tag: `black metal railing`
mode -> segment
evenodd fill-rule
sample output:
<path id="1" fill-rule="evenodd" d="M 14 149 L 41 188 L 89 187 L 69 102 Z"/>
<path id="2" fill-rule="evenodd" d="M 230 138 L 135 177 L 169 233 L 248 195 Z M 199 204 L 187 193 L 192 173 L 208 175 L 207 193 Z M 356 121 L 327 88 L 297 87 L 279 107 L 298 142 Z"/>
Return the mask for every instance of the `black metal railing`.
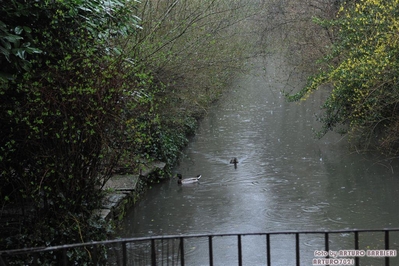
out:
<path id="1" fill-rule="evenodd" d="M 40 255 L 47 253 L 52 253 L 61 265 L 72 265 L 75 263 L 69 261 L 68 253 L 79 248 L 88 251 L 95 265 L 99 261 L 98 250 L 106 248 L 110 257 L 107 264 L 112 265 L 238 265 L 333 265 L 360 265 L 360 261 L 373 260 L 380 260 L 373 264 L 384 265 L 399 265 L 399 259 L 396 252 L 399 247 L 399 227 L 390 229 L 363 229 L 320 231 L 295 231 L 259 233 L 225 234 L 206 234 L 159 236 L 131 238 L 49 247 L 12 250 L 0 250 L 0 265 L 8 265 L 8 261 L 18 256 L 29 258 L 33 265 L 40 265 Z M 222 256 L 230 260 L 225 261 Z M 201 263 L 194 261 L 201 259 Z"/>

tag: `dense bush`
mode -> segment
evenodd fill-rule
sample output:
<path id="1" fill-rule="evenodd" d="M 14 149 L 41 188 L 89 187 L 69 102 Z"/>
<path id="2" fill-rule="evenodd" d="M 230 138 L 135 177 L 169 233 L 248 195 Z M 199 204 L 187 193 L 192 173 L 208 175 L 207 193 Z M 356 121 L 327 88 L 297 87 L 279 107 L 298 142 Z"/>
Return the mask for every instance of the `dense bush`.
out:
<path id="1" fill-rule="evenodd" d="M 101 187 L 112 174 L 116 166 L 134 167 L 141 162 L 156 159 L 164 161 L 171 165 L 178 159 L 179 151 L 187 142 L 187 135 L 194 132 L 198 119 L 209 103 L 217 99 L 232 70 L 239 69 L 244 53 L 238 47 L 245 40 L 237 38 L 228 42 L 224 39 L 238 33 L 228 28 L 243 21 L 248 14 L 243 10 L 245 1 L 147 1 L 137 5 L 137 1 L 119 0 L 75 0 L 33 1 L 11 0 L 1 4 L 0 29 L 0 203 L 2 210 L 0 218 L 0 249 L 45 246 L 105 239 L 109 228 L 93 214 L 93 210 L 101 206 L 102 193 Z M 68 253 L 69 259 L 80 265 L 91 261 L 91 250 Z M 44 263 L 58 258 L 50 253 L 48 258 L 40 259 Z M 142 31 L 136 12 L 145 18 Z"/>
<path id="2" fill-rule="evenodd" d="M 247 20 L 255 14 L 257 5 L 252 1 L 236 0 L 176 1 L 142 1 L 138 9 L 140 16 L 143 20 L 143 29 L 135 37 L 136 57 L 145 62 L 152 71 L 154 78 L 167 86 L 167 96 L 171 97 L 166 103 L 174 103 L 168 108 L 183 107 L 188 112 L 203 112 L 209 102 L 216 100 L 230 79 L 232 73 L 243 70 L 243 60 L 250 55 L 252 44 L 245 38 L 252 32 Z"/>
<path id="3" fill-rule="evenodd" d="M 324 135 L 327 131 L 338 128 L 339 133 L 350 133 L 351 137 L 359 139 L 364 148 L 368 147 L 370 143 L 377 144 L 384 152 L 397 154 L 399 141 L 398 80 L 398 60 L 399 48 L 398 44 L 399 22 L 398 1 L 394 0 L 388 1 L 379 1 L 362 0 L 349 3 L 340 8 L 337 18 L 329 21 L 317 20 L 319 24 L 330 29 L 336 37 L 330 53 L 324 60 L 326 67 L 323 67 L 319 73 L 309 79 L 308 85 L 295 95 L 290 96 L 291 100 L 305 99 L 313 92 L 322 87 L 331 91 L 323 106 L 324 114 L 321 118 L 324 126 L 320 134 Z"/>
<path id="4" fill-rule="evenodd" d="M 0 139 L 0 184 L 0 201 L 3 219 L 7 219 L 7 225 L 2 224 L 2 235 L 9 235 L 1 241 L 1 248 L 16 248 L 41 245 L 54 245 L 78 241 L 88 241 L 106 237 L 103 226 L 93 226 L 95 219 L 91 212 L 101 204 L 101 194 L 99 189 L 101 182 L 109 176 L 112 166 L 106 162 L 118 157 L 118 145 L 120 133 L 123 94 L 134 85 L 135 77 L 132 64 L 124 62 L 118 41 L 126 35 L 134 33 L 137 23 L 130 1 L 80 1 L 76 0 L 54 1 L 13 1 L 2 2 L 1 31 L 1 46 L 0 121 L 1 126 Z"/>
<path id="5" fill-rule="evenodd" d="M 254 13 L 256 4 L 241 0 L 205 1 L 142 1 L 138 7 L 137 12 L 142 19 L 142 29 L 129 39 L 126 48 L 132 57 L 138 62 L 143 62 L 147 71 L 140 74 L 140 88 L 142 99 L 147 96 L 149 112 L 133 115 L 128 121 L 127 129 L 132 131 L 132 142 L 143 157 L 165 161 L 171 166 L 177 161 L 180 149 L 187 143 L 187 135 L 193 134 L 197 121 L 205 112 L 210 103 L 218 99 L 224 89 L 229 83 L 232 73 L 242 71 L 243 61 L 251 52 L 251 47 L 246 40 L 244 34 L 248 34 L 248 29 L 245 22 Z M 241 49 L 244 45 L 248 49 Z"/>

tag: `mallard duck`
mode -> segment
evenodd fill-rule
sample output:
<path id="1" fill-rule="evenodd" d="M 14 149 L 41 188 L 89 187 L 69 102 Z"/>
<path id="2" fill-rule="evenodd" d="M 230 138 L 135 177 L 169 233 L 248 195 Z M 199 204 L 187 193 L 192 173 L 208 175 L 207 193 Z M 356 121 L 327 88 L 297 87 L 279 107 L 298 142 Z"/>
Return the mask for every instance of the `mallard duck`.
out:
<path id="1" fill-rule="evenodd" d="M 230 164 L 234 164 L 234 168 L 236 169 L 237 168 L 238 160 L 235 156 L 234 158 L 233 158 L 230 160 Z"/>
<path id="2" fill-rule="evenodd" d="M 199 180 L 201 177 L 201 175 L 197 175 L 197 177 L 191 178 L 185 178 L 183 179 L 181 174 L 177 174 L 178 180 L 178 184 L 190 184 L 199 182 Z"/>
<path id="3" fill-rule="evenodd" d="M 236 164 L 234 165 L 238 164 L 238 159 L 235 157 L 230 160 L 230 164 Z"/>

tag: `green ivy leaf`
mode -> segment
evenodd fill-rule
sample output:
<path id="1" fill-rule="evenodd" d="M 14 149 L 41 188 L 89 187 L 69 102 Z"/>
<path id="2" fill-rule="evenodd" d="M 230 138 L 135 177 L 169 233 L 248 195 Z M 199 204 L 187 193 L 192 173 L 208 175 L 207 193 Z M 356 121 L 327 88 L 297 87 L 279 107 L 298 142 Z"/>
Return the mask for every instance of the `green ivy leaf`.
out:
<path id="1" fill-rule="evenodd" d="M 12 43 L 17 43 L 18 41 L 23 39 L 23 37 L 16 35 L 9 34 L 9 35 L 2 37 Z"/>
<path id="2" fill-rule="evenodd" d="M 17 26 L 14 30 L 15 34 L 20 35 L 23 31 L 24 30 L 23 27 Z"/>

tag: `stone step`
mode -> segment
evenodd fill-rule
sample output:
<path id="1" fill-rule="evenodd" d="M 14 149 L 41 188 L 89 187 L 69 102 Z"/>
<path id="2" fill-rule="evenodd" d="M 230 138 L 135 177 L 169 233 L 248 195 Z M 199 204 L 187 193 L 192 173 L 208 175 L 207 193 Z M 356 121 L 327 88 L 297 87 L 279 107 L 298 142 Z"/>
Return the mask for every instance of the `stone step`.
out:
<path id="1" fill-rule="evenodd" d="M 145 179 L 153 173 L 157 171 L 162 170 L 166 167 L 166 163 L 157 161 L 149 163 L 143 163 L 139 174 L 134 175 L 130 174 L 124 175 L 119 174 L 111 177 L 104 186 L 102 189 L 108 193 L 104 199 L 103 206 L 101 209 L 95 211 L 95 214 L 100 216 L 102 219 L 109 220 L 121 219 L 124 215 L 127 208 L 134 204 L 137 194 L 141 192 L 138 191 L 138 187 L 140 179 Z"/>

